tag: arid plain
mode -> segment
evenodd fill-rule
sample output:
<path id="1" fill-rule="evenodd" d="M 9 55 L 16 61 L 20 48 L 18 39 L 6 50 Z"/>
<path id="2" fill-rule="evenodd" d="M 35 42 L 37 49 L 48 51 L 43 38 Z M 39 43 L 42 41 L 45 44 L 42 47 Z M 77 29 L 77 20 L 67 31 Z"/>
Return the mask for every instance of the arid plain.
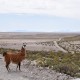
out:
<path id="1" fill-rule="evenodd" d="M 17 33 L 19 32 L 1 32 L 0 35 L 0 47 L 3 48 L 9 48 L 16 49 L 20 49 L 23 43 L 27 43 L 27 45 L 26 50 L 37 51 L 43 51 L 41 50 L 46 51 L 61 51 L 66 52 L 67 49 L 65 47 L 65 50 L 64 50 L 61 48 L 65 46 L 68 45 L 64 43 L 66 42 L 62 40 L 66 37 L 73 37 L 79 35 L 79 33 L 47 33 L 33 32 L 31 32 L 27 33 L 29 32 L 25 33 L 27 32 L 20 33 L 22 32 Z M 78 42 L 79 44 L 79 40 L 77 40 Z M 71 40 L 70 42 L 72 43 Z"/>
<path id="2" fill-rule="evenodd" d="M 80 52 L 79 46 L 80 42 L 80 34 L 78 33 L 38 33 L 40 32 L 36 33 L 32 33 L 31 31 L 31 33 L 9 32 L 1 32 L 0 35 L 0 47 L 1 49 L 5 48 L 10 49 L 16 49 L 20 50 L 24 42 L 25 44 L 26 42 L 27 47 L 26 45 L 26 50 L 33 51 L 49 51 L 58 52 L 60 51 L 64 53 L 68 53 L 69 52 L 74 53 L 76 50 L 76 52 Z M 80 80 L 80 78 L 76 78 L 72 77 L 69 75 L 62 73 L 57 72 L 48 67 L 40 67 L 36 66 L 36 59 L 32 61 L 27 59 L 23 61 L 21 67 L 22 71 L 21 72 L 17 71 L 15 71 L 16 65 L 14 64 L 10 64 L 11 72 L 8 73 L 6 70 L 5 65 L 4 59 L 2 55 L 0 55 L 0 80 Z M 48 62 L 48 60 L 52 61 L 53 59 L 54 58 L 47 58 L 46 56 L 45 61 L 47 60 Z M 39 57 L 42 61 L 43 63 L 44 61 L 44 57 L 36 56 Z M 57 59 L 55 55 L 54 61 L 56 59 Z M 34 54 L 35 56 L 37 55 L 35 54 Z M 59 60 L 61 60 L 60 57 Z M 53 61 L 55 64 L 56 60 L 55 62 Z M 51 63 L 50 61 L 49 65 Z"/>

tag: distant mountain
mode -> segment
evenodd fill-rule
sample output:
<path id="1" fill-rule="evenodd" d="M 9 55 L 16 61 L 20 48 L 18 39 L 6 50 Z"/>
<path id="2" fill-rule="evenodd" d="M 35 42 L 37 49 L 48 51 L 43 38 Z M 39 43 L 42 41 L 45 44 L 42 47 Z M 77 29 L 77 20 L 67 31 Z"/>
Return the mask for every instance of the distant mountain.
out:
<path id="1" fill-rule="evenodd" d="M 56 33 L 42 32 L 0 32 L 0 38 L 7 39 L 5 38 L 11 39 L 9 38 L 15 39 L 19 39 L 17 38 L 22 39 L 32 38 L 30 39 L 34 38 L 38 39 L 39 38 L 49 38 L 47 39 L 52 38 L 50 39 L 55 38 L 62 38 L 67 39 L 67 38 L 70 39 L 73 37 L 71 36 L 75 36 L 80 34 L 70 33 Z M 64 37 L 65 37 L 66 38 L 64 38 Z"/>

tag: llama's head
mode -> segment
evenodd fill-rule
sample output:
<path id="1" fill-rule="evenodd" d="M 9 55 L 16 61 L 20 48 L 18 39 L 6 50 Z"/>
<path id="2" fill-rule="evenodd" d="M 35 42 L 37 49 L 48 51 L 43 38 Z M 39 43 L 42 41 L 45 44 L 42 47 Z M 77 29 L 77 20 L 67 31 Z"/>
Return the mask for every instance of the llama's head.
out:
<path id="1" fill-rule="evenodd" d="M 26 43 L 23 43 L 23 46 L 21 47 L 25 48 L 26 47 Z"/>
<path id="2" fill-rule="evenodd" d="M 21 50 L 21 53 L 25 53 L 26 49 L 26 43 L 23 43 Z"/>

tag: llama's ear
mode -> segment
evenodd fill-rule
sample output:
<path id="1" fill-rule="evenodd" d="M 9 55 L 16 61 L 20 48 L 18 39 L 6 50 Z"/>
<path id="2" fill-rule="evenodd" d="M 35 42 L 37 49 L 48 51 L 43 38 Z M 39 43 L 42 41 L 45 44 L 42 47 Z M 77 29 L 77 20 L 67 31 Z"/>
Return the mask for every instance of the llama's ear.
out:
<path id="1" fill-rule="evenodd" d="M 26 43 L 26 42 L 22 44 L 26 46 L 26 44 L 28 43 Z"/>
<path id="2" fill-rule="evenodd" d="M 26 43 L 23 43 L 23 45 L 26 45 Z"/>
<path id="3" fill-rule="evenodd" d="M 23 44 L 28 44 L 26 42 Z"/>

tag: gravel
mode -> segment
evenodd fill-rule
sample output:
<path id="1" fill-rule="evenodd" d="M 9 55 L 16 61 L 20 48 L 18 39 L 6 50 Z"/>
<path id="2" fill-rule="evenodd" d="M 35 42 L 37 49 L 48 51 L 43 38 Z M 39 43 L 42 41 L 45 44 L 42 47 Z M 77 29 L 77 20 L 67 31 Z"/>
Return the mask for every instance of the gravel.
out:
<path id="1" fill-rule="evenodd" d="M 16 65 L 11 63 L 10 66 L 11 71 L 9 72 L 8 73 L 5 67 L 5 64 L 4 59 L 1 54 L 0 56 L 0 80 L 72 80 L 73 78 L 68 75 L 59 73 L 55 71 L 48 68 L 38 67 L 36 65 L 32 65 L 34 64 L 30 61 L 26 60 L 22 61 L 21 70 L 22 71 L 18 71 L 18 69 L 16 72 Z"/>

